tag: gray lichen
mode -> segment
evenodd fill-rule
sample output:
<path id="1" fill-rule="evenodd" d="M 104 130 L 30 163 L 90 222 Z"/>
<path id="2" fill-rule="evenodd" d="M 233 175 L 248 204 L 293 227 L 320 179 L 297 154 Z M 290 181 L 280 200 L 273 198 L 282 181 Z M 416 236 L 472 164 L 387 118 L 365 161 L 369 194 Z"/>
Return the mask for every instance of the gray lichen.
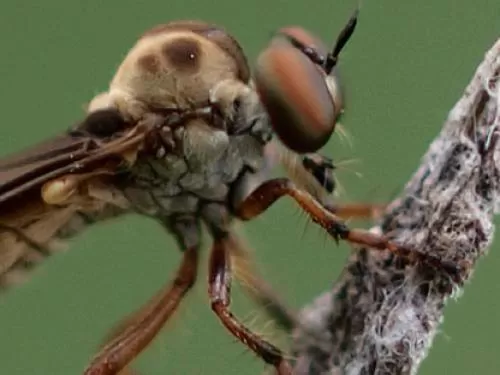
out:
<path id="1" fill-rule="evenodd" d="M 400 197 L 390 204 L 378 226 L 374 230 L 384 234 L 398 243 L 463 267 L 457 275 L 452 275 L 441 269 L 405 261 L 389 253 L 361 249 L 353 254 L 336 284 L 301 312 L 301 325 L 294 334 L 295 374 L 344 374 L 348 375 L 369 374 L 416 374 L 432 343 L 437 330 L 443 319 L 443 310 L 448 301 L 459 296 L 464 285 L 471 277 L 476 262 L 487 250 L 492 241 L 494 229 L 493 217 L 500 209 L 500 70 L 500 38 L 487 53 L 461 98 L 450 112 L 441 132 L 430 146 L 418 169 L 406 186 Z"/>

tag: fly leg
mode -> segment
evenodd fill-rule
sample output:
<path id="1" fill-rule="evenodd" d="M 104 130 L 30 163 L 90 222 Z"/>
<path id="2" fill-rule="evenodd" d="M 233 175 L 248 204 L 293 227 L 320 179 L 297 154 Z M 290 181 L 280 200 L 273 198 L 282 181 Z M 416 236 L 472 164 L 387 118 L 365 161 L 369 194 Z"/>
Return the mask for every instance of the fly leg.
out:
<path id="1" fill-rule="evenodd" d="M 351 219 L 374 219 L 379 218 L 386 206 L 382 204 L 358 203 L 349 203 L 347 204 L 328 204 L 324 207 L 330 212 L 335 215 L 339 218 L 344 220 Z"/>
<path id="2" fill-rule="evenodd" d="M 468 265 L 459 265 L 444 261 L 437 257 L 430 254 L 424 254 L 415 249 L 408 248 L 397 244 L 383 235 L 379 235 L 366 230 L 349 228 L 336 214 L 330 211 L 310 194 L 297 188 L 288 178 L 277 178 L 265 182 L 260 185 L 234 208 L 237 216 L 244 220 L 248 220 L 257 216 L 266 210 L 275 202 L 283 196 L 289 196 L 300 205 L 305 212 L 309 214 L 312 220 L 324 228 L 336 241 L 343 240 L 355 245 L 362 246 L 376 250 L 387 250 L 412 262 L 419 261 L 438 269 L 443 270 L 452 276 L 457 276 L 463 267 Z"/>
<path id="3" fill-rule="evenodd" d="M 295 184 L 297 189 L 303 190 L 311 195 L 316 200 L 341 219 L 378 219 L 387 205 L 383 204 L 363 203 L 344 204 L 340 205 L 332 201 L 332 195 L 337 188 L 335 173 L 337 167 L 333 160 L 319 153 L 311 153 L 304 155 L 300 155 L 288 149 L 278 142 L 274 142 L 267 146 L 266 153 L 266 157 L 269 163 L 273 165 L 277 162 L 283 166 L 291 182 Z"/>
<path id="4" fill-rule="evenodd" d="M 292 371 L 290 366 L 279 349 L 250 330 L 236 318 L 230 310 L 231 296 L 232 269 L 231 254 L 232 250 L 238 247 L 237 238 L 230 232 L 230 216 L 226 204 L 208 203 L 202 208 L 201 213 L 211 232 L 214 240 L 210 256 L 208 280 L 209 284 L 208 291 L 212 309 L 226 329 L 264 361 L 276 368 L 278 375 L 291 375 Z"/>
<path id="5" fill-rule="evenodd" d="M 159 302 L 163 295 L 165 291 L 162 290 L 154 296 L 145 304 L 137 311 L 134 312 L 128 316 L 119 321 L 110 331 L 106 337 L 101 348 L 105 348 L 110 345 L 113 341 L 117 340 L 129 327 L 136 324 L 145 318 L 149 314 L 153 311 L 155 305 Z M 116 375 L 140 375 L 142 374 L 132 369 L 130 365 L 126 365 L 123 369 L 116 373 Z"/>
<path id="6" fill-rule="evenodd" d="M 308 174 L 313 177 L 316 182 L 327 192 L 326 197 L 322 192 L 318 193 L 315 189 L 311 189 L 310 193 L 314 196 L 316 192 L 320 202 L 331 212 L 343 219 L 376 219 L 381 215 L 386 206 L 382 204 L 365 203 L 337 204 L 332 204 L 329 195 L 333 193 L 336 188 L 335 177 L 334 172 L 336 167 L 332 159 L 317 153 L 313 153 L 301 157 L 301 168 L 295 168 L 295 174 Z M 303 181 L 305 177 L 298 179 Z M 291 152 L 287 150 L 281 152 Z M 295 158 L 300 158 L 296 154 Z M 307 191 L 307 184 L 305 186 Z"/>
<path id="7" fill-rule="evenodd" d="M 292 371 L 290 366 L 279 349 L 252 332 L 239 321 L 237 319 L 230 310 L 231 269 L 229 260 L 230 238 L 226 233 L 219 233 L 215 239 L 211 253 L 209 273 L 209 292 L 212 309 L 219 318 L 222 324 L 237 338 L 260 357 L 264 361 L 268 364 L 274 366 L 278 375 L 291 375 Z"/>
<path id="8" fill-rule="evenodd" d="M 261 306 L 277 325 L 285 332 L 291 333 L 298 323 L 298 319 L 297 312 L 293 311 L 286 305 L 275 291 L 257 274 L 257 270 L 253 266 L 253 262 L 250 256 L 250 252 L 246 250 L 244 245 L 239 237 L 234 232 L 231 235 L 233 245 L 230 250 L 232 263 L 238 268 L 243 270 L 244 277 L 238 274 L 238 279 L 242 279 L 242 285 L 247 293 L 257 304 Z M 381 205 L 358 203 L 334 205 L 324 205 L 328 210 L 342 219 L 373 219 L 381 214 L 385 206 Z"/>
<path id="9" fill-rule="evenodd" d="M 167 321 L 174 313 L 187 293 L 195 283 L 197 273 L 199 245 L 199 229 L 194 220 L 176 221 L 171 228 L 184 249 L 182 262 L 176 274 L 174 281 L 170 282 L 141 309 L 124 320 L 113 330 L 108 341 L 94 358 L 89 366 L 85 371 L 83 375 L 106 375 L 131 374 L 127 367 L 149 344 L 156 336 Z"/>

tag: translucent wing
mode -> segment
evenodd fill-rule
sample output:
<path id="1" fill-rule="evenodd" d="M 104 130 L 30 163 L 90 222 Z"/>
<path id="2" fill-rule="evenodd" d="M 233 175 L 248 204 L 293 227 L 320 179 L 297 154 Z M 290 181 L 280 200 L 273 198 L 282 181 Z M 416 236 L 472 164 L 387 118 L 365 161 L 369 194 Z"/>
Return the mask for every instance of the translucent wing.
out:
<path id="1" fill-rule="evenodd" d="M 57 240 L 68 238 L 78 233 L 90 224 L 127 212 L 127 207 L 124 201 L 118 204 L 110 181 L 122 167 L 126 167 L 131 154 L 138 151 L 144 139 L 145 133 L 139 128 L 113 124 L 111 131 L 102 128 L 110 118 L 101 114 L 88 116 L 84 122 L 61 135 L 51 138 L 17 154 L 0 159 L 0 290 L 24 278 L 24 274 L 59 248 Z M 64 204 L 58 205 L 47 204 L 42 198 L 41 192 L 44 184 L 67 175 L 72 176 L 83 176 L 87 179 L 85 193 Z"/>
<path id="2" fill-rule="evenodd" d="M 137 127 L 123 127 L 118 131 L 102 136 L 93 134 L 95 126 L 89 126 L 89 120 L 92 125 L 95 120 L 89 116 L 82 124 L 68 131 L 64 134 L 42 142 L 28 149 L 7 157 L 0 159 L 0 207 L 4 212 L 5 206 L 13 199 L 18 203 L 21 196 L 39 188 L 43 183 L 69 173 L 83 173 L 91 171 L 98 166 L 105 166 L 112 170 L 124 161 L 123 156 L 132 150 L 137 150 L 144 138 L 144 133 Z"/>

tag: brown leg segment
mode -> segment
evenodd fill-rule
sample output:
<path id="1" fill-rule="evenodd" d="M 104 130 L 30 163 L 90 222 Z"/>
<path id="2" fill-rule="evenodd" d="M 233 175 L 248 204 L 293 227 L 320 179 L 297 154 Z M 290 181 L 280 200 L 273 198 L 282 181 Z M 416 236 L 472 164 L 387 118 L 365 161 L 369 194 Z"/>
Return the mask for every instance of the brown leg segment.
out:
<path id="1" fill-rule="evenodd" d="M 284 358 L 282 353 L 279 349 L 252 332 L 236 319 L 229 309 L 230 301 L 231 275 L 229 253 L 230 240 L 228 236 L 221 236 L 216 238 L 211 252 L 209 274 L 209 293 L 213 310 L 227 329 L 244 344 L 259 356 L 263 360 L 267 363 L 275 367 L 279 375 L 291 375 L 292 371 L 290 366 Z"/>
<path id="2" fill-rule="evenodd" d="M 160 290 L 160 292 L 152 298 L 144 305 L 138 310 L 126 317 L 119 321 L 110 331 L 103 342 L 102 348 L 107 347 L 111 342 L 115 340 L 127 330 L 131 326 L 142 320 L 149 314 L 150 314 L 155 305 L 158 303 L 163 294 L 163 290 Z M 141 375 L 138 371 L 134 370 L 128 365 L 116 374 L 118 375 Z"/>
<path id="3" fill-rule="evenodd" d="M 175 311 L 183 298 L 195 282 L 198 262 L 198 247 L 188 249 L 184 252 L 181 266 L 173 283 L 169 284 L 148 304 L 146 308 L 127 320 L 126 327 L 120 328 L 121 332 L 101 350 L 84 373 L 84 375 L 116 375 L 141 353 L 147 345 L 151 342 Z"/>
<path id="4" fill-rule="evenodd" d="M 340 218 L 345 220 L 353 218 L 354 219 L 376 219 L 381 216 L 386 206 L 381 204 L 355 203 L 350 204 L 345 204 L 325 207 L 331 212 Z"/>
<path id="5" fill-rule="evenodd" d="M 338 216 L 322 205 L 308 193 L 299 189 L 289 180 L 285 178 L 277 178 L 264 183 L 254 190 L 236 210 L 237 216 L 244 220 L 248 220 L 257 216 L 263 212 L 279 199 L 284 196 L 290 196 L 308 213 L 312 220 L 320 225 L 337 241 L 341 239 L 353 244 L 358 245 L 377 250 L 387 250 L 410 261 L 420 261 L 436 268 L 444 270 L 453 276 L 459 274 L 461 267 L 450 262 L 444 262 L 440 258 L 398 245 L 382 235 L 377 235 L 366 230 L 356 229 L 351 229 L 344 224 Z"/>

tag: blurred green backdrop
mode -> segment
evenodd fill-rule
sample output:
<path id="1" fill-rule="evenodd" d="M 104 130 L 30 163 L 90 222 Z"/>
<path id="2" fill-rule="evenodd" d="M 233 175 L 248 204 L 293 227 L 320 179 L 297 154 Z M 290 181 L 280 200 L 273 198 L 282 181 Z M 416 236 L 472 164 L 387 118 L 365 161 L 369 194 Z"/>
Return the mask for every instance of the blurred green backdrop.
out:
<path id="1" fill-rule="evenodd" d="M 180 18 L 200 18 L 222 24 L 239 39 L 253 59 L 275 28 L 288 24 L 301 24 L 328 41 L 333 40 L 355 6 L 356 1 L 312 1 L 270 0 L 201 2 L 190 0 L 176 1 L 79 1 L 47 0 L 42 2 L 6 0 L 0 3 L 0 33 L 1 37 L 0 86 L 2 118 L 0 144 L 2 156 L 67 128 L 82 116 L 81 105 L 105 87 L 124 54 L 139 34 L 153 25 Z M 386 200 L 406 181 L 467 83 L 490 45 L 500 36 L 500 4 L 499 0 L 402 2 L 385 0 L 363 2 L 357 31 L 342 57 L 341 66 L 349 92 L 349 107 L 343 124 L 352 136 L 352 148 L 335 136 L 325 151 L 336 158 L 355 158 L 362 161 L 352 167 L 363 175 L 362 179 L 345 170 L 339 176 L 347 192 L 341 196 L 346 202 L 359 199 Z M 172 274 L 181 258 L 172 241 L 150 219 L 130 218 L 94 228 L 73 241 L 70 251 L 53 258 L 38 270 L 30 281 L 2 296 L 0 303 L 0 373 L 12 375 L 79 375 L 110 326 L 153 294 Z M 276 205 L 267 214 L 246 226 L 262 271 L 293 307 L 303 306 L 335 280 L 350 250 L 345 244 L 338 248 L 311 224 L 302 236 L 305 221 L 294 204 L 284 200 Z M 471 285 L 467 286 L 464 297 L 448 306 L 444 325 L 421 369 L 421 374 L 499 374 L 500 321 L 496 321 L 500 311 L 498 272 L 500 257 L 497 241 L 486 261 L 481 262 Z M 260 374 L 264 366 L 232 339 L 209 310 L 205 273 L 175 320 L 135 364 L 145 375 L 168 374 Z M 235 289 L 234 309 L 249 322 L 258 311 Z M 262 317 L 252 325 L 262 331 L 267 320 Z"/>

